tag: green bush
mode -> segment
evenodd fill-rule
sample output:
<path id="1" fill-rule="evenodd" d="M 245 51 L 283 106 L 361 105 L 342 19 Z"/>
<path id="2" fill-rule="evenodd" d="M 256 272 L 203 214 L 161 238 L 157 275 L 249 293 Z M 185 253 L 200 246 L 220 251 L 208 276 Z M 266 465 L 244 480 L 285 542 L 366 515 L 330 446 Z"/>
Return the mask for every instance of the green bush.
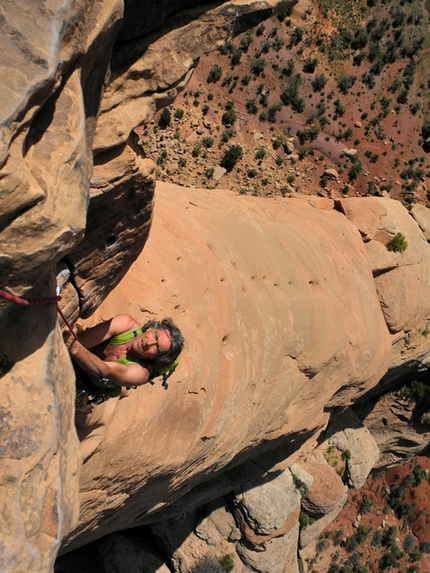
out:
<path id="1" fill-rule="evenodd" d="M 181 120 L 184 115 L 184 110 L 180 108 L 179 108 L 175 110 L 175 114 L 174 115 L 175 119 Z"/>
<path id="2" fill-rule="evenodd" d="M 234 554 L 228 554 L 223 557 L 223 558 L 219 560 L 219 562 L 221 566 L 227 573 L 233 570 L 234 568 Z"/>
<path id="3" fill-rule="evenodd" d="M 256 152 L 255 154 L 255 158 L 258 159 L 264 159 L 267 153 L 267 152 L 266 148 L 261 146 Z"/>
<path id="4" fill-rule="evenodd" d="M 214 142 L 214 138 L 209 136 L 203 138 L 202 143 L 206 148 L 210 148 L 213 146 Z"/>
<path id="5" fill-rule="evenodd" d="M 226 110 L 222 116 L 221 120 L 223 125 L 228 126 L 234 124 L 237 118 L 237 115 L 235 110 L 232 106 L 232 108 Z"/>
<path id="6" fill-rule="evenodd" d="M 315 69 L 319 62 L 318 58 L 314 58 L 308 57 L 305 61 L 303 67 L 303 72 L 311 74 L 315 72 Z"/>
<path id="7" fill-rule="evenodd" d="M 319 74 L 316 74 L 315 78 L 312 80 L 311 84 L 314 92 L 318 92 L 322 91 L 327 83 L 328 79 L 323 73 Z"/>
<path id="8" fill-rule="evenodd" d="M 251 62 L 251 72 L 256 76 L 260 76 L 264 71 L 266 64 L 266 60 L 263 58 L 254 58 Z"/>
<path id="9" fill-rule="evenodd" d="M 171 123 L 171 114 L 168 108 L 164 108 L 161 114 L 158 122 L 158 126 L 163 129 L 167 128 Z"/>
<path id="10" fill-rule="evenodd" d="M 253 97 L 252 99 L 248 99 L 246 103 L 246 108 L 249 114 L 257 114 L 258 110 L 258 108 L 256 104 L 256 101 Z"/>
<path id="11" fill-rule="evenodd" d="M 407 249 L 408 245 L 408 244 L 403 234 L 399 232 L 388 242 L 386 246 L 388 251 L 395 252 L 403 252 Z"/>
<path id="12" fill-rule="evenodd" d="M 213 65 L 208 75 L 207 79 L 207 83 L 216 83 L 221 78 L 222 72 L 223 71 L 221 66 L 220 66 L 216 64 L 214 65 Z"/>
<path id="13" fill-rule="evenodd" d="M 243 154 L 243 148 L 239 145 L 231 145 L 229 149 L 225 151 L 224 155 L 220 163 L 220 165 L 230 172 L 241 158 L 242 158 Z"/>

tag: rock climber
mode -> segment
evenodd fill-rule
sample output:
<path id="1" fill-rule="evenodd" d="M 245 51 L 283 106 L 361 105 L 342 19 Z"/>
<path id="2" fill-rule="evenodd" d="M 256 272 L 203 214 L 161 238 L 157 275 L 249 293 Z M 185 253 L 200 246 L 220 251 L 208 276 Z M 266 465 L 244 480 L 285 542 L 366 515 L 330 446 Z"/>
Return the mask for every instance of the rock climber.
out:
<path id="1" fill-rule="evenodd" d="M 169 317 L 159 321 L 152 320 L 141 326 L 138 321 L 128 314 L 120 314 L 93 327 L 89 328 L 78 334 L 76 339 L 70 331 L 64 332 L 64 341 L 75 364 L 89 375 L 90 382 L 98 389 L 111 389 L 113 385 L 126 388 L 138 386 L 144 384 L 153 378 L 175 368 L 177 359 L 183 348 L 184 340 L 180 331 Z"/>

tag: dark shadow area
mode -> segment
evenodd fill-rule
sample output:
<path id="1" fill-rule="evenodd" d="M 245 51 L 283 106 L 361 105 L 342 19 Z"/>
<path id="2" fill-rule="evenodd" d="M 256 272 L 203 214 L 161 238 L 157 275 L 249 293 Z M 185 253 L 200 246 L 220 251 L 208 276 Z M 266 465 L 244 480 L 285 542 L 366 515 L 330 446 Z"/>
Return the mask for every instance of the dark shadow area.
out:
<path id="1" fill-rule="evenodd" d="M 123 545 L 127 547 L 129 543 L 134 547 L 156 555 L 173 570 L 170 560 L 172 555 L 190 535 L 204 518 L 216 509 L 222 507 L 229 508 L 232 502 L 229 498 L 233 492 L 244 494 L 255 485 L 271 481 L 279 475 L 281 470 L 267 474 L 274 465 L 285 459 L 314 434 L 315 430 L 298 432 L 269 441 L 264 442 L 255 448 L 239 453 L 228 466 L 209 479 L 203 474 L 194 477 L 193 481 L 204 480 L 167 508 L 148 516 L 146 511 L 139 515 L 137 510 L 140 502 L 141 492 L 129 499 L 127 506 L 135 515 L 132 519 L 141 524 L 102 538 L 89 544 L 64 554 L 58 558 L 55 567 L 55 573 L 73 573 L 78 570 L 82 573 L 106 573 L 99 552 L 110 552 L 109 543 L 115 539 L 117 543 L 121 543 L 121 539 L 128 540 Z M 217 560 L 205 556 L 192 573 L 216 573 L 223 570 Z M 162 540 L 162 528 L 169 530 L 169 545 Z M 174 477 L 166 477 L 165 492 L 168 497 L 169 484 Z M 157 569 L 146 566 L 143 570 L 147 573 L 156 573 Z M 160 487 L 159 478 L 156 478 L 158 491 Z M 190 484 L 184 484 L 184 489 L 188 488 Z M 111 515 L 115 520 L 115 511 Z M 250 455 L 255 455 L 251 461 Z"/>

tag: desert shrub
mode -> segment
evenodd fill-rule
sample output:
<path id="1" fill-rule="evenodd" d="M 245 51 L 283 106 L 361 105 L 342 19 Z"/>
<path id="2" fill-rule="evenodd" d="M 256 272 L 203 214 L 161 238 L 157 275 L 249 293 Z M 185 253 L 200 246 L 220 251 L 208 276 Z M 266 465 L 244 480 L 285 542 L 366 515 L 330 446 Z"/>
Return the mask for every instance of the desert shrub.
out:
<path id="1" fill-rule="evenodd" d="M 280 148 L 282 144 L 282 140 L 281 139 L 277 137 L 273 142 L 272 145 L 274 150 L 276 150 Z"/>
<path id="2" fill-rule="evenodd" d="M 216 64 L 214 64 L 209 72 L 207 79 L 207 83 L 216 83 L 221 78 L 222 72 L 222 67 Z"/>
<path id="3" fill-rule="evenodd" d="M 421 108 L 421 103 L 419 102 L 415 102 L 411 104 L 410 104 L 409 108 L 412 115 L 416 115 L 416 114 Z"/>
<path id="4" fill-rule="evenodd" d="M 178 120 L 182 119 L 182 118 L 184 114 L 184 110 L 180 108 L 179 108 L 175 110 L 175 114 L 174 115 L 175 119 L 179 119 Z"/>
<path id="5" fill-rule="evenodd" d="M 252 79 L 252 78 L 249 74 L 245 74 L 241 79 L 241 81 L 242 85 L 247 86 L 250 82 Z"/>
<path id="6" fill-rule="evenodd" d="M 278 111 L 282 108 L 282 104 L 283 103 L 279 102 L 278 103 L 271 105 L 268 109 L 268 116 L 267 118 L 269 122 L 274 123 L 276 122 L 276 115 Z"/>
<path id="7" fill-rule="evenodd" d="M 226 169 L 227 171 L 231 171 L 237 163 L 243 156 L 243 148 L 239 145 L 231 145 L 228 150 L 224 151 L 224 155 L 220 163 L 220 165 Z"/>
<path id="8" fill-rule="evenodd" d="M 303 72 L 307 73 L 311 73 L 310 74 L 315 72 L 315 69 L 319 62 L 318 58 L 314 58 L 308 57 L 305 61 L 303 67 Z"/>
<path id="9" fill-rule="evenodd" d="M 233 570 L 234 568 L 234 554 L 228 554 L 223 557 L 223 558 L 219 560 L 219 562 L 221 566 L 227 573 Z"/>
<path id="10" fill-rule="evenodd" d="M 200 153 L 201 153 L 201 149 L 200 145 L 198 145 L 194 147 L 192 151 L 192 156 L 195 158 L 199 157 Z"/>
<path id="11" fill-rule="evenodd" d="M 295 27 L 295 28 L 290 37 L 290 46 L 297 46 L 303 38 L 304 32 L 304 30 L 300 27 Z"/>
<path id="12" fill-rule="evenodd" d="M 290 77 L 294 73 L 295 67 L 295 62 L 291 59 L 289 59 L 286 66 L 282 68 L 280 76 L 282 80 L 283 77 Z"/>
<path id="13" fill-rule="evenodd" d="M 356 80 L 357 79 L 355 75 L 350 75 L 344 74 L 339 78 L 338 83 L 338 87 L 341 92 L 345 95 L 347 94 L 349 89 L 353 86 Z"/>
<path id="14" fill-rule="evenodd" d="M 157 159 L 156 162 L 157 165 L 161 167 L 164 166 L 166 158 L 167 158 L 167 152 L 164 150 Z"/>
<path id="15" fill-rule="evenodd" d="M 214 138 L 209 136 L 203 138 L 202 143 L 206 148 L 210 148 L 213 146 L 214 142 Z"/>
<path id="16" fill-rule="evenodd" d="M 318 92 L 322 91 L 327 83 L 328 79 L 323 73 L 319 74 L 316 74 L 314 79 L 312 80 L 311 84 L 314 92 Z"/>
<path id="17" fill-rule="evenodd" d="M 364 494 L 359 503 L 358 506 L 362 514 L 363 513 L 369 513 L 372 511 L 374 503 L 373 502 L 370 497 L 366 494 Z"/>
<path id="18" fill-rule="evenodd" d="M 396 99 L 397 103 L 402 104 L 403 104 L 407 103 L 408 97 L 408 90 L 406 89 L 402 89 Z"/>
<path id="19" fill-rule="evenodd" d="M 430 542 L 424 542 L 420 544 L 420 548 L 419 548 L 421 553 L 430 554 Z"/>
<path id="20" fill-rule="evenodd" d="M 255 168 L 254 170 L 253 168 L 248 171 L 248 177 L 253 178 L 255 178 L 257 176 L 257 172 Z"/>
<path id="21" fill-rule="evenodd" d="M 180 157 L 178 160 L 178 165 L 181 167 L 185 167 L 187 163 L 187 159 L 183 157 Z"/>
<path id="22" fill-rule="evenodd" d="M 397 252 L 404 252 L 408 246 L 408 244 L 403 234 L 399 232 L 387 243 L 386 247 L 388 251 Z"/>
<path id="23" fill-rule="evenodd" d="M 246 108 L 249 114 L 257 114 L 258 110 L 257 103 L 256 105 L 256 101 L 253 97 L 252 99 L 248 99 L 246 103 Z"/>
<path id="24" fill-rule="evenodd" d="M 208 114 L 210 108 L 209 107 L 207 104 L 204 104 L 202 108 L 202 111 L 203 115 L 207 115 L 207 112 Z"/>
<path id="25" fill-rule="evenodd" d="M 304 511 L 300 511 L 299 518 L 299 523 L 301 528 L 304 529 L 313 523 L 314 523 L 315 520 L 306 513 Z"/>
<path id="26" fill-rule="evenodd" d="M 248 51 L 249 47 L 253 42 L 254 40 L 251 33 L 249 31 L 246 35 L 241 38 L 239 44 L 242 51 L 246 53 Z"/>
<path id="27" fill-rule="evenodd" d="M 234 124 L 237 118 L 237 115 L 235 110 L 234 107 L 230 107 L 230 108 L 226 110 L 222 116 L 221 120 L 223 125 L 228 126 Z"/>
<path id="28" fill-rule="evenodd" d="M 230 56 L 230 61 L 232 69 L 233 68 L 240 63 L 243 51 L 240 49 L 235 48 L 232 52 Z"/>
<path id="29" fill-rule="evenodd" d="M 266 148 L 261 146 L 256 152 L 255 154 L 255 158 L 258 159 L 264 159 L 265 155 L 266 157 L 267 152 Z"/>
<path id="30" fill-rule="evenodd" d="M 365 48 L 367 44 L 368 40 L 368 35 L 365 29 L 361 28 L 356 31 L 352 40 L 351 41 L 351 47 L 353 50 L 357 50 Z"/>
<path id="31" fill-rule="evenodd" d="M 251 61 L 251 65 L 250 68 L 252 73 L 256 76 L 260 76 L 264 71 L 266 64 L 266 60 L 263 58 L 255 58 Z"/>
<path id="32" fill-rule="evenodd" d="M 223 144 L 228 142 L 234 134 L 235 133 L 234 129 L 230 128 L 229 128 L 225 130 L 224 131 L 221 136 L 220 145 L 224 145 Z"/>
<path id="33" fill-rule="evenodd" d="M 348 175 L 351 181 L 352 181 L 356 180 L 359 174 L 361 173 L 362 169 L 362 165 L 360 161 L 356 161 L 351 167 L 348 173 Z"/>
<path id="34" fill-rule="evenodd" d="M 265 30 L 265 25 L 262 23 L 257 27 L 256 32 L 257 37 L 258 37 L 262 36 Z"/>
<path id="35" fill-rule="evenodd" d="M 168 108 L 164 108 L 161 114 L 158 122 L 158 126 L 162 129 L 164 129 L 171 125 L 171 114 L 169 109 Z"/>
<path id="36" fill-rule="evenodd" d="M 403 548 L 406 553 L 411 553 L 416 550 L 417 544 L 415 537 L 412 534 L 408 533 L 405 537 L 403 544 Z"/>
<path id="37" fill-rule="evenodd" d="M 421 130 L 421 135 L 424 140 L 427 140 L 430 136 L 430 119 L 426 118 L 423 123 Z"/>
<path id="38" fill-rule="evenodd" d="M 285 41 L 280 37 L 276 35 L 272 43 L 272 45 L 273 49 L 277 52 L 279 52 L 285 44 Z"/>

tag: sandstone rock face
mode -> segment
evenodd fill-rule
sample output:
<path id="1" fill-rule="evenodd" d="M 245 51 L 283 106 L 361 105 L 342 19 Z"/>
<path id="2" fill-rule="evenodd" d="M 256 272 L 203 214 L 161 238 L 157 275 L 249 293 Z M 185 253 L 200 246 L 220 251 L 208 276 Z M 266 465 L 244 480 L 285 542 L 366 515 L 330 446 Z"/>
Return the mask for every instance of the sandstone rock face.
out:
<path id="1" fill-rule="evenodd" d="M 159 385 L 139 388 L 124 399 L 103 404 L 79 424 L 85 459 L 81 482 L 81 522 L 67 543 L 78 544 L 122 527 L 154 521 L 154 515 L 200 483 L 202 475 L 216 475 L 230 464 L 238 465 L 250 456 L 249 444 L 259 444 L 260 454 L 283 436 L 311 436 L 327 423 L 326 406 L 348 403 L 376 384 L 389 365 L 390 338 L 380 309 L 361 238 L 354 227 L 339 212 L 316 209 L 304 201 L 284 200 L 274 201 L 234 195 L 225 191 L 193 190 L 162 184 L 157 187 L 155 217 L 148 245 L 117 290 L 109 296 L 88 324 L 122 311 L 138 317 L 171 315 L 184 332 L 188 347 L 167 393 Z"/>
<path id="2" fill-rule="evenodd" d="M 54 265 L 83 237 L 92 164 L 91 145 L 102 87 L 111 49 L 122 11 L 122 4 L 114 0 L 103 2 L 59 2 L 55 0 L 48 5 L 30 2 L 6 2 L 2 4 L 2 28 L 0 34 L 2 77 L 0 84 L 1 111 L 0 178 L 0 238 L 2 249 L 0 260 L 1 288 L 29 297 L 44 297 L 55 295 Z M 0 305 L 1 326 L 0 333 L 2 391 L 0 400 L 2 412 L 2 468 L 0 472 L 3 490 L 1 571 L 49 571 L 63 537 L 76 522 L 78 514 L 78 482 L 81 460 L 72 416 L 75 390 L 73 371 L 56 325 L 56 310 L 53 304 L 36 307 L 16 307 L 2 301 Z"/>
<path id="3" fill-rule="evenodd" d="M 430 296 L 428 287 L 430 258 L 430 246 L 416 221 L 404 207 L 398 202 L 383 198 L 370 197 L 370 198 L 350 198 L 339 201 L 340 208 L 361 232 L 365 241 L 366 250 L 373 272 L 380 302 L 388 327 L 393 334 L 392 345 L 391 368 L 379 387 L 381 393 L 391 384 L 394 379 L 404 374 L 427 366 L 429 362 L 427 340 L 421 333 L 426 330 L 430 312 Z M 403 233 L 409 246 L 402 252 L 389 252 L 385 245 L 398 233 Z"/>
<path id="4" fill-rule="evenodd" d="M 74 376 L 59 331 L 54 329 L 56 322 L 55 305 L 46 306 L 13 308 L 3 319 L 0 336 L 1 360 L 0 372 L 2 388 L 0 400 L 1 440 L 0 480 L 2 493 L 0 520 L 1 539 L 0 570 L 4 572 L 50 571 L 63 536 L 76 524 L 78 516 L 78 483 L 81 458 L 72 418 L 75 389 Z M 38 337 L 27 337 L 26 332 L 37 332 Z"/>
<path id="5" fill-rule="evenodd" d="M 325 443 L 333 446 L 344 454 L 346 465 L 348 485 L 357 490 L 363 487 L 370 472 L 377 462 L 379 457 L 379 449 L 374 438 L 367 428 L 363 426 L 358 418 L 351 408 L 349 408 L 337 415 Z"/>
<path id="6" fill-rule="evenodd" d="M 252 484 L 252 487 L 237 493 L 235 498 L 236 506 L 235 515 L 246 541 L 254 545 L 264 544 L 270 539 L 284 535 L 297 523 L 300 503 L 300 495 L 295 486 L 290 472 L 286 470 L 274 476 L 270 475 Z"/>
<path id="7" fill-rule="evenodd" d="M 0 41 L 2 66 L 1 96 L 0 193 L 1 204 L 0 225 L 2 287 L 27 298 L 52 296 L 55 292 L 54 268 L 61 259 L 67 262 L 71 280 L 64 285 L 63 306 L 70 319 L 89 315 L 123 276 L 146 242 L 151 222 L 154 186 L 153 165 L 137 147 L 132 130 L 183 87 L 198 57 L 206 50 L 214 49 L 226 36 L 246 29 L 249 15 L 257 20 L 269 16 L 280 2 L 253 3 L 231 2 L 203 12 L 197 2 L 126 2 L 125 22 L 113 51 L 125 7 L 121 0 L 52 2 L 48 5 L 25 1 L 18 4 L 10 1 L 3 2 Z M 77 518 L 77 484 L 80 461 L 73 422 L 74 375 L 56 327 L 54 307 L 15 308 L 1 300 L 0 371 L 4 390 L 1 401 L 8 423 L 5 430 L 2 480 L 7 487 L 12 510 L 3 512 L 6 522 L 1 530 L 11 532 L 5 539 L 3 570 L 13 566 L 23 571 L 49 570 L 60 542 Z M 113 119 L 108 117 L 118 106 L 120 115 L 116 133 L 110 134 Z M 143 36 L 173 15 L 166 28 L 143 40 Z M 96 145 L 97 155 L 93 174 L 93 136 L 104 145 Z M 16 380 L 23 394 L 16 399 Z M 167 66 L 166 54 L 174 54 Z M 96 131 L 100 107 L 103 113 Z M 139 83 L 138 94 L 130 90 Z M 106 88 L 105 103 L 99 106 Z M 139 17 L 132 15 L 138 5 Z M 141 70 L 140 82 L 134 81 Z M 39 430 L 44 425 L 46 436 Z M 146 54 L 146 63 L 139 61 Z"/>

